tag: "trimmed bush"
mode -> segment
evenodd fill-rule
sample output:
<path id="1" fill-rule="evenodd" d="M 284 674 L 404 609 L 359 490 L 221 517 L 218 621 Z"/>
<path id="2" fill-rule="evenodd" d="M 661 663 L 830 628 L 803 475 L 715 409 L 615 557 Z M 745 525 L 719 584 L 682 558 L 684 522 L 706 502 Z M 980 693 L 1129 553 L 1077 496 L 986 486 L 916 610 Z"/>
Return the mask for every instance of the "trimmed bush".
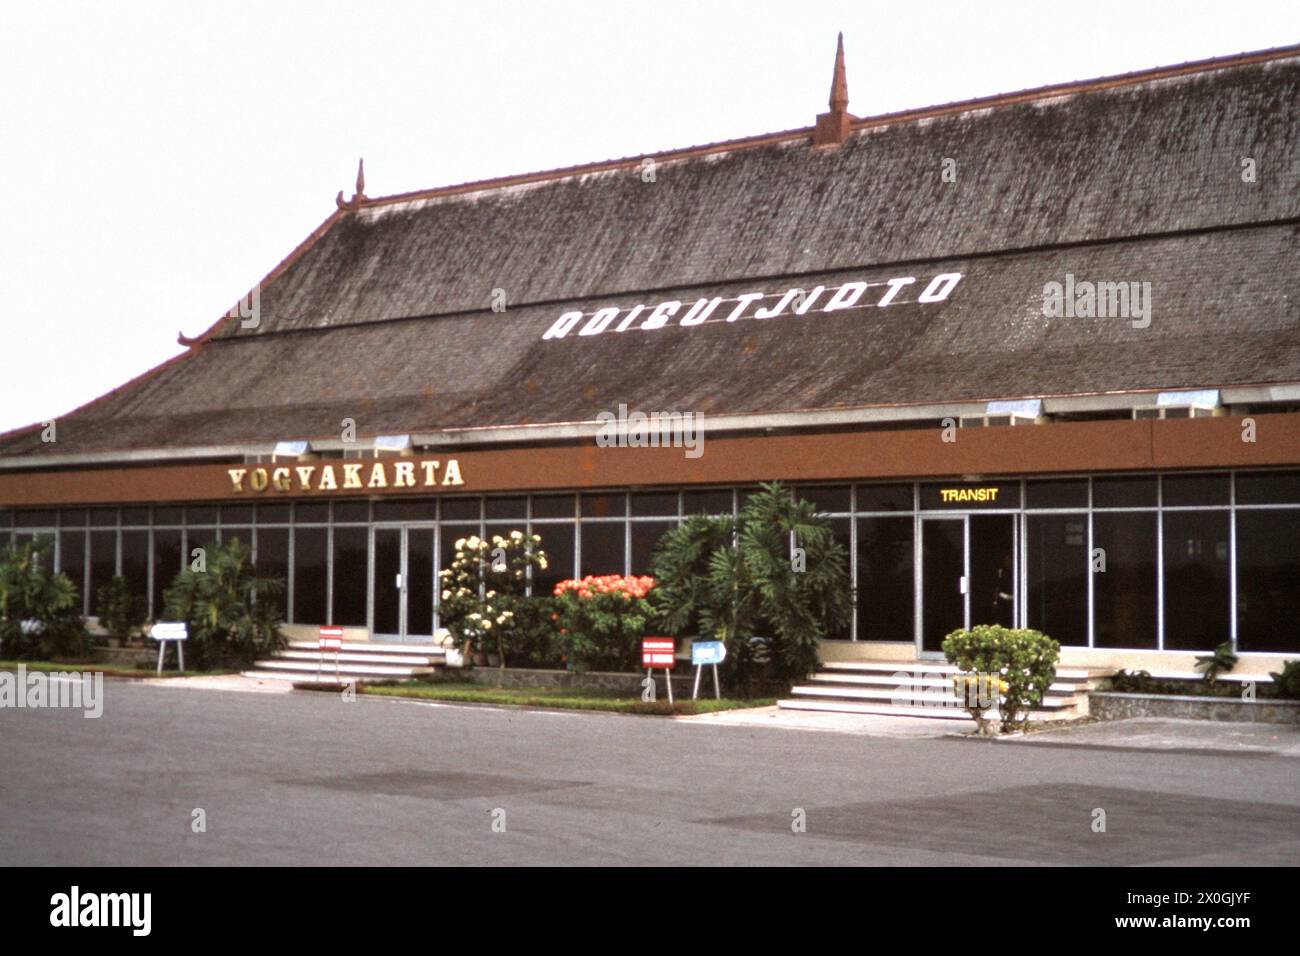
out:
<path id="1" fill-rule="evenodd" d="M 948 661 L 967 674 L 988 679 L 990 695 L 996 691 L 1002 733 L 1022 727 L 1029 712 L 1040 705 L 1055 676 L 1060 647 L 1059 643 L 1036 630 L 1007 628 L 996 625 L 981 625 L 968 630 L 953 631 L 943 641 L 942 649 Z M 984 707 L 969 708 L 979 719 Z"/>
<path id="2" fill-rule="evenodd" d="M 654 613 L 646 597 L 656 584 L 652 578 L 615 575 L 604 575 L 562 581 L 555 586 L 555 602 L 559 627 L 558 642 L 569 661 L 579 669 L 625 671 L 633 671 L 639 669 L 641 640 L 646 634 Z"/>

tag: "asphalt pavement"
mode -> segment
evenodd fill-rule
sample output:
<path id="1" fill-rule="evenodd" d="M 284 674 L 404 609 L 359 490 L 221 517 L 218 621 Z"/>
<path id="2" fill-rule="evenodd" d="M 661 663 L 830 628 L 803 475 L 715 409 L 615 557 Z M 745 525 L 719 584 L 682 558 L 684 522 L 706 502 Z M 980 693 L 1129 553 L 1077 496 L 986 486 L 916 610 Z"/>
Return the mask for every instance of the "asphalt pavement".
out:
<path id="1" fill-rule="evenodd" d="M 0 864 L 694 865 L 699 864 L 895 865 L 1042 864 L 1295 865 L 1300 857 L 1300 761 L 1283 746 L 1216 746 L 1211 724 L 1194 729 L 1208 744 L 1170 747 L 1169 733 L 1140 728 L 1130 747 L 1119 723 L 999 742 L 920 733 L 827 733 L 755 717 L 687 720 L 443 704 L 313 693 L 233 693 L 218 689 L 109 680 L 101 719 L 62 709 L 0 709 Z"/>

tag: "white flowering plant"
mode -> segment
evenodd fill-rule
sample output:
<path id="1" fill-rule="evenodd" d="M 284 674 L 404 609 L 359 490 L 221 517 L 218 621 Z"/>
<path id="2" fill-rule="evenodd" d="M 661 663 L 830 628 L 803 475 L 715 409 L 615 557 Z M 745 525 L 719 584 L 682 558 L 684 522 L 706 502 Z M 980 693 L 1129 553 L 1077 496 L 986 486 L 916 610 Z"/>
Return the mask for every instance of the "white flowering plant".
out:
<path id="1" fill-rule="evenodd" d="M 482 537 L 475 535 L 456 540 L 452 564 L 440 572 L 439 591 L 439 614 L 442 623 L 465 649 L 483 653 L 491 651 L 499 655 L 504 666 L 508 646 L 520 618 L 531 616 L 521 613 L 532 569 L 545 570 L 548 564 L 537 535 L 514 530 L 507 534 Z"/>

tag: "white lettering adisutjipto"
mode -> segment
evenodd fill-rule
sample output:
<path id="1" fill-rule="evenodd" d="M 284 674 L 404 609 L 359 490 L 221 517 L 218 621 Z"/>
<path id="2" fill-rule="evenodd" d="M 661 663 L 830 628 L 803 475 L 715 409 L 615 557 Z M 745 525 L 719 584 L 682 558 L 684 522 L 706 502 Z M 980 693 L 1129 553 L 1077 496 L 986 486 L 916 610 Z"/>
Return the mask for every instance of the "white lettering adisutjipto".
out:
<path id="1" fill-rule="evenodd" d="M 803 316 L 814 310 L 827 313 L 856 308 L 883 308 L 906 303 L 933 304 L 946 300 L 963 277 L 962 273 L 943 273 L 933 277 L 914 299 L 901 299 L 902 290 L 917 283 L 916 276 L 903 276 L 880 281 L 853 281 L 844 283 L 828 293 L 827 287 L 819 285 L 807 290 L 792 288 L 779 293 L 748 292 L 732 298 L 701 298 L 689 304 L 676 300 L 663 301 L 652 307 L 643 303 L 626 308 L 606 305 L 589 314 L 581 311 L 569 311 L 562 314 L 542 336 L 542 340 L 563 339 L 576 329 L 579 337 L 597 336 L 610 331 L 618 333 L 634 330 L 655 330 L 674 323 L 683 328 L 742 320 L 767 320 L 784 316 Z M 764 300 L 776 300 L 764 308 Z M 621 312 L 623 320 L 615 322 Z"/>

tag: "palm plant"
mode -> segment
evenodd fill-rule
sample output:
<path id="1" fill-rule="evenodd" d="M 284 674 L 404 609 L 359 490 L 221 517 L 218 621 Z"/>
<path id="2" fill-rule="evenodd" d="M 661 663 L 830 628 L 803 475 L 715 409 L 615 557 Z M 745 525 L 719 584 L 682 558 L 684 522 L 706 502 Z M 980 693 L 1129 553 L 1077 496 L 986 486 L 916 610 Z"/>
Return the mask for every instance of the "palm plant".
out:
<path id="1" fill-rule="evenodd" d="M 736 518 L 695 516 L 663 536 L 654 559 L 654 573 L 658 586 L 651 596 L 661 625 L 669 634 L 690 634 L 727 643 L 729 678 L 747 689 L 766 660 L 772 677 L 785 683 L 805 676 L 818 666 L 817 645 L 828 633 L 847 624 L 852 604 L 847 553 L 811 502 L 795 499 L 780 483 L 772 483 L 751 496 Z M 771 632 L 765 647 L 752 640 L 760 629 Z M 802 548 L 802 560 L 793 559 L 792 547 Z"/>
<path id="2" fill-rule="evenodd" d="M 284 590 L 284 580 L 259 574 L 252 562 L 250 550 L 236 537 L 220 545 L 210 544 L 205 550 L 205 566 L 200 569 L 191 566 L 182 570 L 164 593 L 166 619 L 188 622 L 189 634 L 186 650 L 196 669 L 220 667 L 248 667 L 259 656 L 281 648 L 285 642 L 278 628 L 282 621 L 278 599 Z"/>
<path id="3" fill-rule="evenodd" d="M 77 587 L 65 574 L 53 572 L 52 542 L 36 539 L 16 548 L 7 546 L 0 549 L 0 653 L 7 657 L 27 659 L 84 654 L 89 648 L 89 642 L 79 610 L 80 598 Z"/>

